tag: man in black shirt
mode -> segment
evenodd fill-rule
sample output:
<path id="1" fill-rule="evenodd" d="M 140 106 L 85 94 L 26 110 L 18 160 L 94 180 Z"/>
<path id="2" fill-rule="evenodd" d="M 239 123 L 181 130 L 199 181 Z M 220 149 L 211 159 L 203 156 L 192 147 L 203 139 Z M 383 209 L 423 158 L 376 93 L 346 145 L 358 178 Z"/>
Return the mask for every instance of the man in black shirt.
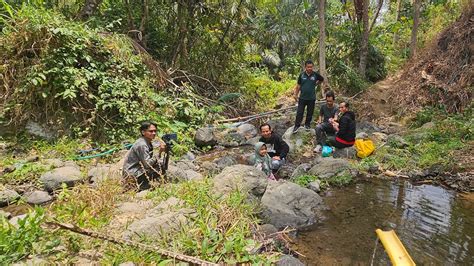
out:
<path id="1" fill-rule="evenodd" d="M 295 98 L 298 98 L 298 104 L 296 117 L 295 124 L 293 128 L 293 133 L 297 132 L 301 125 L 304 113 L 305 107 L 307 110 L 305 124 L 305 129 L 310 129 L 310 125 L 311 123 L 315 105 L 316 97 L 316 87 L 325 80 L 324 78 L 316 72 L 313 72 L 314 63 L 310 60 L 309 60 L 305 62 L 305 71 L 300 74 L 297 81 L 297 84 L 294 89 L 295 91 Z"/>
<path id="2" fill-rule="evenodd" d="M 261 137 L 258 141 L 265 143 L 267 148 L 268 154 L 272 159 L 271 169 L 275 172 L 285 163 L 287 155 L 289 151 L 289 146 L 280 136 L 273 132 L 270 125 L 266 123 L 260 125 Z"/>
<path id="3" fill-rule="evenodd" d="M 316 152 L 321 152 L 322 146 L 326 145 L 326 134 L 334 134 L 335 131 L 331 123 L 335 118 L 338 108 L 334 103 L 335 101 L 335 97 L 334 92 L 330 91 L 325 94 L 326 99 L 326 103 L 321 106 L 320 111 L 319 118 L 317 122 L 316 131 L 316 139 L 318 144 L 314 150 Z"/>

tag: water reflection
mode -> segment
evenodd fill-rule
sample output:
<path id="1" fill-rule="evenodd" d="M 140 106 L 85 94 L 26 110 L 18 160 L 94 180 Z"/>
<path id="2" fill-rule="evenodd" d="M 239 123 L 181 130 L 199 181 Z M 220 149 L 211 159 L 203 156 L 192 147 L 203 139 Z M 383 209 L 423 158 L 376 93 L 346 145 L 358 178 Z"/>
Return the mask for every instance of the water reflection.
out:
<path id="1" fill-rule="evenodd" d="M 376 181 L 372 183 L 359 183 L 353 187 L 330 191 L 324 199 L 331 209 L 327 215 L 328 219 L 322 225 L 311 231 L 302 233 L 298 241 L 298 251 L 308 256 L 306 262 L 310 264 L 367 264 L 371 262 L 373 255 L 376 228 L 389 229 L 395 229 L 399 237 L 417 264 L 450 264 L 474 265 L 474 213 L 472 208 L 473 204 L 467 204 L 454 193 L 439 187 L 428 185 L 414 186 L 404 180 L 390 182 L 386 181 Z M 379 244 L 374 259 L 375 264 L 386 264 L 390 262 Z"/>

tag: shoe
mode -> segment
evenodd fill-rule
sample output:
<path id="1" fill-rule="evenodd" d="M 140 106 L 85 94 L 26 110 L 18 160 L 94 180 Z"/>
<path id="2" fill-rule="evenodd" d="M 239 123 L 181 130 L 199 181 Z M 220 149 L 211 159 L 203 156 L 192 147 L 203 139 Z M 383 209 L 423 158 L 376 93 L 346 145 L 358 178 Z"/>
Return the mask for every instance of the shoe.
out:
<path id="1" fill-rule="evenodd" d="M 306 130 L 310 130 L 311 129 L 310 126 L 305 125 L 304 127 Z"/>
<path id="2" fill-rule="evenodd" d="M 294 133 L 298 132 L 298 131 L 300 128 L 300 126 L 294 126 L 292 133 L 294 134 Z"/>
<path id="3" fill-rule="evenodd" d="M 320 153 L 322 149 L 322 146 L 318 144 L 314 150 L 312 150 L 316 153 Z"/>

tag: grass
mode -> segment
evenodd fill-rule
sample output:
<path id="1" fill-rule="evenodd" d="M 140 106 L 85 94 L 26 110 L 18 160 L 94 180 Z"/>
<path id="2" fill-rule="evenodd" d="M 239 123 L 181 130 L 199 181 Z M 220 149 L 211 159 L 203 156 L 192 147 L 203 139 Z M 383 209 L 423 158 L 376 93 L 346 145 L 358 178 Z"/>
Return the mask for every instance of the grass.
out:
<path id="1" fill-rule="evenodd" d="M 428 108 L 419 113 L 415 119 L 411 123 L 409 132 L 403 136 L 409 146 L 401 148 L 395 143 L 390 143 L 378 149 L 374 155 L 360 161 L 357 166 L 359 170 L 367 171 L 370 165 L 380 164 L 384 169 L 405 171 L 427 169 L 434 166 L 440 167 L 446 171 L 454 171 L 459 163 L 456 157 L 460 154 L 469 154 L 469 149 L 474 143 L 474 116 L 471 108 L 460 114 L 447 114 L 445 111 L 432 108 Z M 433 122 L 433 126 L 426 128 L 420 127 L 427 122 Z"/>

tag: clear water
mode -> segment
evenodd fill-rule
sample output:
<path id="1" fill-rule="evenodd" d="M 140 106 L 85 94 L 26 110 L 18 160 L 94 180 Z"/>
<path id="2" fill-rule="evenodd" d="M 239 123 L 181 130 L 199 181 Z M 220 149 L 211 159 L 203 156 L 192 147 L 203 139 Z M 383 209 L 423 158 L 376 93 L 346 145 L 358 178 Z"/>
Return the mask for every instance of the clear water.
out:
<path id="1" fill-rule="evenodd" d="M 474 198 L 472 194 L 464 196 L 437 186 L 428 185 L 414 186 L 405 180 L 393 181 L 380 181 L 359 183 L 347 188 L 330 190 L 323 198 L 330 209 L 326 213 L 326 219 L 323 223 L 299 235 L 295 247 L 296 251 L 306 256 L 301 259 L 310 265 L 371 265 L 384 265 L 391 264 L 381 244 L 376 241 L 375 229 L 380 228 L 384 230 L 394 229 L 403 244 L 415 262 L 419 265 L 474 265 Z"/>

